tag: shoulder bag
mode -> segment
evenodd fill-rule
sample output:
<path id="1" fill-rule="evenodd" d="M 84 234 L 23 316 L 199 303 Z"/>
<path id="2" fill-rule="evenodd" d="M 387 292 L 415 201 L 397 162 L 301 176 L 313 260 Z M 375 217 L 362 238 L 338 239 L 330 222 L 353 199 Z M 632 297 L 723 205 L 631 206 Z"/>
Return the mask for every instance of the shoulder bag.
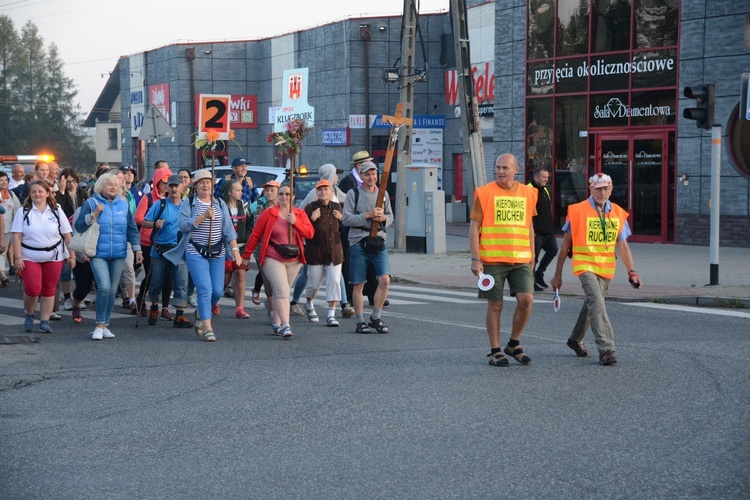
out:
<path id="1" fill-rule="evenodd" d="M 95 219 L 90 226 L 82 233 L 80 233 L 73 228 L 72 238 L 70 244 L 68 245 L 71 250 L 84 254 L 89 257 L 94 257 L 96 253 L 100 229 L 98 222 Z"/>

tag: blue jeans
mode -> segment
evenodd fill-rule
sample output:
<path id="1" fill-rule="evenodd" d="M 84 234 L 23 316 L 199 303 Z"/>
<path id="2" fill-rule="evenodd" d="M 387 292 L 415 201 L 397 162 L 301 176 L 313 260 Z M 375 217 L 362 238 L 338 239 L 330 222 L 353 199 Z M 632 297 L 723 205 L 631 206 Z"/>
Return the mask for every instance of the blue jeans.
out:
<path id="1" fill-rule="evenodd" d="M 197 294 L 198 311 L 199 319 L 204 320 L 206 319 L 211 320 L 211 307 L 218 302 L 223 292 L 224 284 L 225 258 L 221 257 L 212 259 L 206 259 L 200 256 L 187 253 L 185 255 L 187 266 L 194 281 Z"/>
<path id="2" fill-rule="evenodd" d="M 96 301 L 96 320 L 97 324 L 109 325 L 110 320 L 115 304 L 115 297 L 125 260 L 125 258 L 107 259 L 92 257 L 90 260 L 90 266 L 97 286 Z"/>
<path id="3" fill-rule="evenodd" d="M 299 273 L 294 283 L 294 286 L 292 298 L 292 302 L 298 303 L 306 287 L 307 281 L 307 265 L 302 265 Z"/>
<path id="4" fill-rule="evenodd" d="M 390 275 L 390 268 L 387 248 L 375 254 L 364 251 L 366 250 L 358 243 L 350 246 L 349 253 L 349 282 L 353 284 L 361 284 L 367 282 L 367 272 L 368 264 L 372 265 L 375 271 L 377 277 L 385 275 Z"/>
<path id="5" fill-rule="evenodd" d="M 166 277 L 167 272 L 171 273 L 174 295 L 172 303 L 178 309 L 184 309 L 187 303 L 187 296 L 186 294 L 188 273 L 186 263 L 181 260 L 177 266 L 173 264 L 165 258 L 152 256 L 151 261 L 151 275 L 149 287 L 149 298 L 152 303 L 158 302 L 161 297 L 161 293 Z"/>

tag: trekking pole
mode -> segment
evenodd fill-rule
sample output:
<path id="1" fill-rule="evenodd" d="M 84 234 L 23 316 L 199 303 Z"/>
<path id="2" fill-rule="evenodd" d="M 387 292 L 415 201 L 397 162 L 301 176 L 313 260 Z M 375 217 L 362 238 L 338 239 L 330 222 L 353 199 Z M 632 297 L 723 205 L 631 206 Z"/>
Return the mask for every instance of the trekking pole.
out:
<path id="1" fill-rule="evenodd" d="M 136 301 L 138 309 L 137 317 L 135 327 L 135 329 L 138 329 L 141 315 L 140 312 L 146 299 L 146 295 L 150 286 L 151 273 L 152 267 L 153 262 L 150 262 L 146 274 L 145 278 L 141 285 L 142 286 L 146 285 L 146 289 L 141 295 L 141 299 L 140 304 Z M 155 238 L 155 233 L 157 234 L 160 229 L 155 226 L 151 236 L 151 243 L 153 247 Z"/>

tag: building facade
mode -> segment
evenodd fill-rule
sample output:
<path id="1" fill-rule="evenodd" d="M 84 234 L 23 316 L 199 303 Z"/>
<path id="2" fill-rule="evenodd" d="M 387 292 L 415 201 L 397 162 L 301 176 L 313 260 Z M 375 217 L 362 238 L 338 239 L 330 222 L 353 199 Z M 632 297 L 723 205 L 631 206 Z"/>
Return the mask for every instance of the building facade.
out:
<path id="1" fill-rule="evenodd" d="M 715 122 L 723 128 L 721 172 L 721 245 L 750 246 L 750 126 L 739 118 L 740 74 L 750 71 L 750 15 L 743 3 L 729 0 L 498 0 L 494 2 L 471 2 L 468 14 L 472 69 L 481 118 L 487 179 L 494 178 L 494 159 L 507 151 L 520 158 L 524 181 L 540 164 L 550 169 L 556 226 L 563 226 L 568 206 L 587 197 L 587 177 L 601 170 L 614 178 L 613 200 L 629 211 L 634 241 L 707 245 L 711 176 L 711 137 L 681 114 L 695 102 L 683 97 L 682 89 L 711 82 L 716 84 Z M 121 58 L 118 63 L 120 108 L 122 129 L 122 161 L 140 166 L 144 177 L 156 159 L 165 159 L 174 167 L 198 167 L 206 164 L 192 145 L 196 128 L 196 94 L 231 94 L 231 119 L 236 138 L 217 152 L 217 162 L 223 164 L 240 155 L 256 165 L 284 165 L 284 161 L 265 140 L 272 131 L 273 116 L 281 102 L 283 70 L 305 67 L 309 70 L 308 103 L 315 108 L 315 131 L 306 140 L 299 163 L 313 168 L 331 162 L 346 170 L 353 152 L 367 148 L 382 162 L 389 132 L 377 116 L 392 113 L 399 99 L 398 83 L 383 83 L 383 69 L 400 67 L 401 16 L 350 19 L 268 39 L 215 43 L 177 44 Z M 448 199 L 467 200 L 471 170 L 463 160 L 462 127 L 455 113 L 455 63 L 449 14 L 420 15 L 415 67 L 426 70 L 427 80 L 414 86 L 414 114 L 423 130 L 412 135 L 413 162 L 432 162 L 441 168 L 441 185 Z M 176 132 L 173 140 L 142 136 L 152 103 Z"/>
<path id="2" fill-rule="evenodd" d="M 555 221 L 558 227 L 564 222 L 568 206 L 587 197 L 587 177 L 600 170 L 611 175 L 615 184 L 612 199 L 629 211 L 634 241 L 708 244 L 709 238 L 711 167 L 711 135 L 682 116 L 683 110 L 696 102 L 683 97 L 683 88 L 715 83 L 715 122 L 723 128 L 721 175 L 721 245 L 750 246 L 750 172 L 748 168 L 750 135 L 747 122 L 738 120 L 741 74 L 750 70 L 750 22 L 747 5 L 735 1 L 623 0 L 560 0 L 496 1 L 496 113 L 509 119 L 495 121 L 495 138 L 498 149 L 511 151 L 524 161 L 527 178 L 535 166 L 544 166 L 551 171 Z"/>

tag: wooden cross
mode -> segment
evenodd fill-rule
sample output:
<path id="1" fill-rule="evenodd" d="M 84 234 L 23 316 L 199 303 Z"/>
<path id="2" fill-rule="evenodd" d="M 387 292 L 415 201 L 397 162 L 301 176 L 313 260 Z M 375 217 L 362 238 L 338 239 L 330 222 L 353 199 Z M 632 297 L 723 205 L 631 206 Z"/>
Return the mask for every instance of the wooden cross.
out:
<path id="1" fill-rule="evenodd" d="M 391 133 L 389 139 L 383 171 L 380 181 L 377 199 L 375 207 L 382 208 L 390 174 L 391 166 L 399 131 L 405 125 L 411 126 L 413 122 L 413 118 L 403 117 L 403 103 L 398 103 L 394 116 L 383 115 L 382 121 L 391 124 Z M 379 228 L 379 221 L 373 221 L 370 236 L 376 236 Z"/>

